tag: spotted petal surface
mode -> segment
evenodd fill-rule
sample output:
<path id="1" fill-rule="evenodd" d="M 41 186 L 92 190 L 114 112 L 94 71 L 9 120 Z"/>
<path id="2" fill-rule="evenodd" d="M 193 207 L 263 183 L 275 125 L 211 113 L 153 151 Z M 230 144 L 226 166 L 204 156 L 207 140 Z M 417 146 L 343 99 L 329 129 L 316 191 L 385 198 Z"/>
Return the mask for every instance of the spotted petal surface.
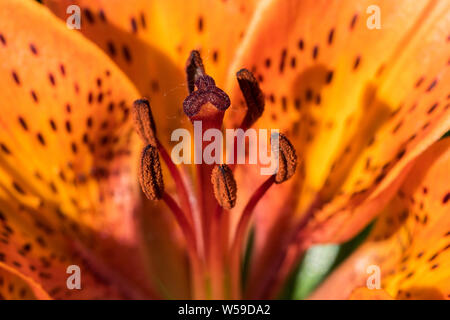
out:
<path id="1" fill-rule="evenodd" d="M 450 123 L 447 84 L 450 76 L 448 61 L 450 51 L 448 37 L 450 7 L 445 1 L 360 1 L 274 1 L 265 2 L 260 6 L 245 38 L 231 69 L 246 67 L 255 72 L 266 95 L 266 112 L 256 125 L 263 128 L 278 128 L 287 135 L 304 161 L 306 176 L 300 190 L 294 196 L 298 203 L 285 210 L 290 211 L 296 206 L 297 216 L 302 217 L 312 205 L 325 207 L 315 217 L 313 239 L 317 242 L 343 241 L 353 236 L 366 225 L 387 202 L 413 160 L 449 129 Z M 259 207 L 261 212 L 258 219 L 257 246 L 264 249 L 264 239 L 273 239 L 273 229 L 286 230 L 280 225 L 280 216 L 269 212 L 283 212 L 282 208 L 293 195 L 280 187 L 278 192 L 273 189 Z M 246 109 L 236 103 L 227 121 L 231 124 L 239 124 Z M 380 29 L 368 27 L 373 18 L 373 5 L 381 12 Z M 230 77 L 228 84 L 234 101 L 241 99 L 236 80 Z"/>
<path id="2" fill-rule="evenodd" d="M 245 34 L 247 25 L 253 14 L 253 10 L 258 0 L 245 1 L 241 0 L 234 1 L 208 0 L 182 1 L 134 0 L 128 1 L 112 0 L 82 0 L 72 1 L 47 0 L 43 2 L 61 19 L 65 20 L 70 16 L 66 12 L 68 5 L 79 5 L 82 13 L 80 31 L 105 51 L 129 77 L 136 85 L 142 95 L 150 98 L 159 131 L 168 135 L 169 130 L 185 125 L 181 107 L 187 92 L 184 70 L 186 61 L 190 51 L 195 49 L 200 51 L 209 74 L 214 77 L 218 84 L 223 85 L 229 65 L 235 54 L 235 50 Z"/>
<path id="3" fill-rule="evenodd" d="M 131 125 L 128 119 L 128 106 L 138 95 L 137 90 L 105 54 L 79 34 L 69 29 L 41 5 L 33 1 L 6 1 L 0 1 L 0 129 L 0 224 L 2 232 L 0 236 L 0 269 L 13 269 L 28 283 L 41 286 L 51 297 L 119 297 L 117 290 L 110 288 L 110 283 L 93 272 L 93 263 L 84 250 L 73 249 L 80 246 L 99 253 L 114 248 L 115 252 L 120 252 L 119 242 L 132 250 L 136 244 L 136 232 L 134 227 L 132 190 L 134 186 L 131 155 L 133 150 L 128 147 L 131 136 Z M 67 291 L 65 284 L 67 266 L 72 264 L 82 266 L 84 290 Z"/>
<path id="4" fill-rule="evenodd" d="M 391 296 L 398 299 L 449 299 L 450 264 L 450 222 L 449 218 L 450 208 L 450 195 L 448 187 L 450 156 L 450 139 L 446 138 L 431 146 L 417 161 L 410 174 L 380 217 L 367 241 L 346 261 L 338 268 L 313 296 L 313 298 L 346 298 L 356 287 L 364 286 L 366 281 L 373 271 L 368 270 L 368 266 L 379 266 L 381 273 L 381 287 Z"/>

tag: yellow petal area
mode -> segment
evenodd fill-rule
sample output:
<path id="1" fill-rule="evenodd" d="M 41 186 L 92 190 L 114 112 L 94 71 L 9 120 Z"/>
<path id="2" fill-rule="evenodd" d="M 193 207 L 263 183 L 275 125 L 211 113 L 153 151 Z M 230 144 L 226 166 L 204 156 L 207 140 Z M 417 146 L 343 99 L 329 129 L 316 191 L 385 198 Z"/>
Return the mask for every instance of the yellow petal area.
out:
<path id="1" fill-rule="evenodd" d="M 440 2 L 430 2 L 422 15 L 423 23 L 417 28 L 405 51 L 400 53 L 394 66 L 386 69 L 378 90 L 380 96 L 384 102 L 397 107 L 376 133 L 372 134 L 362 152 L 353 158 L 346 150 L 339 157 L 330 173 L 323 192 L 326 197 L 341 175 L 347 174 L 339 190 L 337 198 L 316 217 L 320 225 L 325 219 L 327 221 L 323 227 L 334 225 L 328 231 L 331 237 L 320 235 L 322 241 L 343 241 L 356 234 L 385 204 L 403 176 L 407 174 L 408 166 L 414 158 L 422 152 L 432 143 L 441 137 L 450 127 L 450 110 L 448 84 L 450 80 L 449 60 L 450 46 L 448 39 L 448 32 L 450 5 Z M 352 161 L 349 171 L 344 167 Z M 414 63 L 419 64 L 414 68 L 410 68 Z M 354 146 L 351 142 L 349 149 Z M 342 223 L 347 224 L 343 228 Z"/>
<path id="2" fill-rule="evenodd" d="M 253 13 L 253 9 L 259 0 L 235 0 L 231 1 L 207 0 L 184 1 L 134 0 L 127 1 L 115 0 L 63 0 L 47 0 L 43 2 L 64 21 L 71 15 L 67 13 L 67 7 L 75 4 L 81 8 L 81 32 L 103 49 L 129 77 L 135 84 L 142 95 L 150 98 L 159 132 L 166 134 L 161 140 L 164 144 L 168 142 L 170 130 L 189 124 L 182 111 L 182 103 L 187 94 L 186 78 L 184 72 L 185 64 L 191 50 L 197 49 L 201 52 L 207 72 L 214 77 L 219 86 L 223 85 L 227 70 L 236 48 L 245 34 L 247 25 Z"/>
<path id="3" fill-rule="evenodd" d="M 450 114 L 446 84 L 449 80 L 448 60 L 449 54 L 448 29 L 449 3 L 440 1 L 358 1 L 288 1 L 266 1 L 260 6 L 238 52 L 238 56 L 230 70 L 245 67 L 254 71 L 266 96 L 266 112 L 256 125 L 262 128 L 276 128 L 287 135 L 304 162 L 306 176 L 300 190 L 293 195 L 283 185 L 270 190 L 259 206 L 260 215 L 256 243 L 263 248 L 265 239 L 272 241 L 274 235 L 286 230 L 286 220 L 279 217 L 294 212 L 301 217 L 318 198 L 321 205 L 333 200 L 326 210 L 316 216 L 317 225 L 324 227 L 313 236 L 316 242 L 340 241 L 353 235 L 365 225 L 383 205 L 379 196 L 392 185 L 412 160 L 447 131 L 450 126 Z M 346 234 L 339 235 L 350 214 L 336 214 L 351 210 L 370 197 L 380 202 L 378 207 L 372 204 L 372 210 L 357 223 L 350 224 Z M 245 112 L 236 102 L 229 113 L 228 124 L 238 124 Z M 372 19 L 374 4 L 381 14 L 381 29 L 370 29 L 366 23 Z M 235 78 L 230 78 L 227 85 L 234 101 L 242 99 Z M 300 203 L 292 204 L 293 197 Z M 261 248 L 261 254 L 267 254 L 266 250 Z M 275 212 L 281 212 L 281 216 L 275 216 Z"/>
<path id="4" fill-rule="evenodd" d="M 75 31 L 70 30 L 45 8 L 33 1 L 13 1 L 5 0 L 0 2 L 0 172 L 0 202 L 1 220 L 0 251 L 3 258 L 0 265 L 15 269 L 27 279 L 41 285 L 51 296 L 64 297 L 67 290 L 53 290 L 58 287 L 65 288 L 66 268 L 70 264 L 84 265 L 71 250 L 74 241 L 98 253 L 109 250 L 117 255 L 123 249 L 137 247 L 133 213 L 135 178 L 130 144 L 131 134 L 128 107 L 139 94 L 133 85 L 105 54 Z M 96 282 L 97 277 L 82 266 L 83 282 L 92 288 L 68 294 L 74 296 L 97 297 L 108 296 L 108 291 Z"/>
<path id="5" fill-rule="evenodd" d="M 450 299 L 450 190 L 448 186 L 450 175 L 450 139 L 446 138 L 433 145 L 420 157 L 396 195 L 383 212 L 365 243 L 341 265 L 312 296 L 317 299 L 325 299 L 346 298 L 356 287 L 364 286 L 374 271 L 368 267 L 375 266 L 380 267 L 381 286 L 389 295 L 397 299 Z"/>

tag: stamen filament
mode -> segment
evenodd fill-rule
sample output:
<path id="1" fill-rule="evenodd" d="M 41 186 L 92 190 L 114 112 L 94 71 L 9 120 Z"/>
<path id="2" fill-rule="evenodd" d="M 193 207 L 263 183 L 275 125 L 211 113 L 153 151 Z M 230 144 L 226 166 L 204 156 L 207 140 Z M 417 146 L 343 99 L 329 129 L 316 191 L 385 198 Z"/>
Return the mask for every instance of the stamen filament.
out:
<path id="1" fill-rule="evenodd" d="M 202 229 L 200 218 L 199 216 L 194 214 L 190 200 L 190 194 L 189 189 L 182 177 L 182 176 L 177 166 L 175 165 L 166 149 L 160 142 L 157 138 L 156 141 L 158 150 L 164 162 L 168 168 L 171 175 L 175 183 L 176 188 L 177 192 L 180 197 L 181 204 L 187 213 L 187 218 L 194 231 L 198 238 L 202 234 L 201 227 Z M 202 247 L 200 242 L 196 244 L 200 251 Z"/>
<path id="2" fill-rule="evenodd" d="M 233 298 L 238 299 L 241 291 L 240 288 L 240 272 L 239 268 L 240 264 L 240 255 L 243 243 L 248 226 L 253 212 L 256 206 L 261 199 L 265 194 L 270 187 L 275 183 L 275 176 L 270 176 L 255 192 L 250 199 L 244 209 L 238 223 L 233 241 L 230 252 L 231 262 L 231 278 L 233 279 L 232 288 L 232 292 Z"/>
<path id="3" fill-rule="evenodd" d="M 212 289 L 212 295 L 214 299 L 225 299 L 224 284 L 224 254 L 222 244 L 222 236 L 221 219 L 224 213 L 223 207 L 217 206 L 212 218 L 211 225 L 211 252 L 209 266 L 210 264 L 210 270 Z"/>
<path id="4" fill-rule="evenodd" d="M 203 268 L 200 262 L 196 244 L 196 237 L 184 214 L 182 210 L 172 197 L 166 192 L 165 192 L 162 199 L 166 204 L 174 215 L 176 220 L 182 231 L 185 237 L 186 241 L 186 245 L 191 264 L 192 271 L 193 291 L 193 296 L 199 299 L 206 299 L 205 293 L 206 289 L 202 280 Z"/>
<path id="5" fill-rule="evenodd" d="M 195 235 L 183 211 L 172 197 L 165 191 L 162 198 L 173 214 L 185 237 L 188 250 L 192 252 L 195 255 L 197 255 L 197 251 L 196 240 Z"/>

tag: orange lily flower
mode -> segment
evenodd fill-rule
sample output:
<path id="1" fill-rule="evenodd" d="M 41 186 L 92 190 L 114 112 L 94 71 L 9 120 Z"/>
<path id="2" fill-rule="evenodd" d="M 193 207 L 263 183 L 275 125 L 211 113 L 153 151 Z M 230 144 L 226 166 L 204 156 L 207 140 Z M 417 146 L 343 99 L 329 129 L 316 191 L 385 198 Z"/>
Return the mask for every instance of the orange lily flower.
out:
<path id="1" fill-rule="evenodd" d="M 260 0 L 244 1 L 44 0 L 42 5 L 30 0 L 0 0 L 0 99 L 2 106 L 0 126 L 0 298 L 68 299 L 120 298 L 275 298 L 307 248 L 318 243 L 339 243 L 352 238 L 379 215 L 371 236 L 312 296 L 320 298 L 449 298 L 448 247 L 449 213 L 448 191 L 449 139 L 440 139 L 450 128 L 449 91 L 449 28 L 450 4 L 444 1 L 374 1 Z M 174 165 L 168 151 L 172 130 L 191 126 L 189 121 L 201 120 L 206 128 L 272 128 L 280 130 L 280 171 L 270 178 L 260 175 L 258 166 Z M 366 265 L 378 265 L 382 272 L 382 291 L 365 290 Z M 83 290 L 71 290 L 66 287 L 67 266 L 80 266 Z M 382 28 L 368 29 L 366 9 L 373 4 L 380 8 Z M 81 7 L 81 32 L 66 27 L 71 4 Z M 253 246 L 246 278 L 241 274 L 246 248 Z M 250 241 L 249 231 L 254 229 L 254 241 Z"/>

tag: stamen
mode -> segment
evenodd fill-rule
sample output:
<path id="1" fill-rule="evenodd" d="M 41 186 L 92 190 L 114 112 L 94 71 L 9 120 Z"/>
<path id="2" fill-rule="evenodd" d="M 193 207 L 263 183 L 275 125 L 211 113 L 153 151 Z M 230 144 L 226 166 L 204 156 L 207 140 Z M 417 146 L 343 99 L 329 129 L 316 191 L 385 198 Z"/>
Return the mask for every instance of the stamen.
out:
<path id="1" fill-rule="evenodd" d="M 296 151 L 286 136 L 280 133 L 279 136 L 279 167 L 277 173 L 268 178 L 255 192 L 250 199 L 245 207 L 238 223 L 230 251 L 231 261 L 231 267 L 232 277 L 235 282 L 233 284 L 232 290 L 234 298 L 238 298 L 241 291 L 239 277 L 240 254 L 248 227 L 254 210 L 259 202 L 274 183 L 278 184 L 282 183 L 290 178 L 295 174 L 297 163 Z"/>
<path id="2" fill-rule="evenodd" d="M 198 77 L 203 76 L 205 75 L 205 71 L 201 57 L 199 52 L 195 50 L 193 50 L 190 55 L 187 61 L 186 67 L 187 81 L 189 92 L 189 94 L 193 92 L 195 88 L 195 84 L 198 78 Z"/>
<path id="3" fill-rule="evenodd" d="M 222 207 L 228 210 L 232 209 L 236 203 L 236 196 L 237 188 L 235 179 L 231 170 L 225 163 L 221 165 L 216 165 L 212 171 L 211 178 L 211 183 L 213 184 L 214 192 L 215 197 L 220 205 Z"/>
<path id="4" fill-rule="evenodd" d="M 265 104 L 265 100 L 264 95 L 260 87 L 258 82 L 254 76 L 248 69 L 242 69 L 236 74 L 240 89 L 244 97 L 247 107 L 247 112 L 243 121 L 240 127 L 245 130 L 250 127 L 260 118 L 264 111 Z"/>
<path id="5" fill-rule="evenodd" d="M 157 138 L 156 133 L 156 127 L 149 102 L 147 99 L 143 98 L 135 101 L 133 105 L 133 116 L 135 129 L 143 141 L 148 145 L 155 146 L 161 155 L 163 160 L 167 166 L 171 175 L 173 178 L 183 207 L 187 212 L 188 219 L 191 224 L 196 226 L 197 229 L 200 228 L 200 221 L 194 221 L 194 218 L 189 199 L 189 194 L 188 189 L 181 176 L 181 174 L 169 155 L 167 151 Z"/>
<path id="6" fill-rule="evenodd" d="M 156 137 L 156 127 L 148 99 L 138 99 L 133 104 L 133 118 L 136 131 L 144 142 L 153 146 L 157 146 Z"/>
<path id="7" fill-rule="evenodd" d="M 295 174 L 297 163 L 297 156 L 295 150 L 293 146 L 286 136 L 280 133 L 279 136 L 279 166 L 278 170 L 276 174 L 275 183 L 279 184 L 291 178 Z"/>
<path id="8" fill-rule="evenodd" d="M 164 193 L 164 186 L 161 167 L 160 163 L 158 150 L 155 146 L 149 145 L 144 148 L 142 152 L 140 165 L 139 172 L 139 178 L 142 190 L 149 200 L 157 200 L 162 198 Z"/>

